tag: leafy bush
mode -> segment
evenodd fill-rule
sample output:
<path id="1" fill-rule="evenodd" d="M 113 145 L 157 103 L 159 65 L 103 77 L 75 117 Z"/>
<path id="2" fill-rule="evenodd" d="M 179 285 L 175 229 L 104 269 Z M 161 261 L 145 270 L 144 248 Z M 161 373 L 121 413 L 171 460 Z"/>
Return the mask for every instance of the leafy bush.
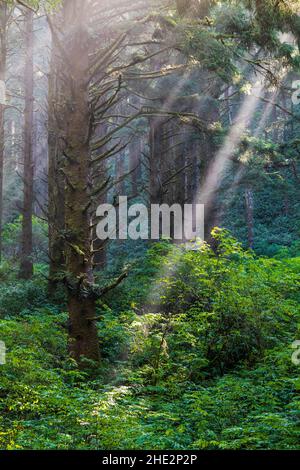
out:
<path id="1" fill-rule="evenodd" d="M 299 449 L 299 368 L 291 362 L 291 345 L 299 334 L 299 272 L 297 260 L 282 261 L 256 257 L 253 253 L 244 252 L 239 244 L 224 231 L 215 231 L 214 235 L 217 240 L 217 254 L 205 246 L 196 250 L 183 250 L 166 242 L 152 246 L 144 260 L 136 266 L 126 284 L 118 288 L 118 296 L 107 296 L 107 304 L 99 304 L 99 334 L 103 356 L 103 366 L 91 376 L 79 371 L 75 363 L 67 357 L 67 316 L 54 305 L 43 306 L 43 281 L 38 278 L 22 287 L 9 283 L 1 287 L 1 308 L 6 317 L 0 320 L 0 340 L 5 341 L 7 348 L 7 363 L 0 366 L 0 449 L 7 449 L 240 449 Z M 126 297 L 119 298 L 125 288 Z M 18 314 L 17 319 L 8 313 Z"/>
<path id="2" fill-rule="evenodd" d="M 47 304 L 47 294 L 46 283 L 44 279 L 39 278 L 32 281 L 12 281 L 8 282 L 4 285 L 0 286 L 0 316 L 15 316 L 25 311 L 29 312 L 36 307 Z"/>
<path id="3" fill-rule="evenodd" d="M 207 246 L 195 251 L 174 247 L 164 261 L 165 274 L 158 285 L 153 285 L 157 299 L 152 299 L 154 312 L 159 307 L 160 313 L 139 315 L 132 326 L 134 340 L 132 344 L 134 363 L 140 366 L 144 364 L 153 380 L 172 378 L 177 383 L 181 381 L 198 381 L 210 376 L 221 375 L 242 363 L 247 367 L 252 365 L 262 357 L 266 349 L 274 347 L 278 341 L 294 340 L 297 330 L 297 321 L 299 317 L 299 275 L 283 263 L 273 260 L 255 257 L 253 253 L 244 252 L 239 244 L 224 232 L 215 232 L 218 243 L 218 254 L 214 254 Z M 172 266 L 176 266 L 175 274 Z"/>

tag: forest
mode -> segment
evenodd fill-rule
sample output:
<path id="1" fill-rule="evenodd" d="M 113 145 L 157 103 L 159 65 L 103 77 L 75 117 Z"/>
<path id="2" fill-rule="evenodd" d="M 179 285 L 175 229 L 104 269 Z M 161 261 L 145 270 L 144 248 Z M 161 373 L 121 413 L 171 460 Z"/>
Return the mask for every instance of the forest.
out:
<path id="1" fill-rule="evenodd" d="M 300 451 L 300 4 L 298 0 L 29 0 L 0 0 L 0 451 L 107 450 Z M 157 213 L 157 222 L 147 220 Z"/>

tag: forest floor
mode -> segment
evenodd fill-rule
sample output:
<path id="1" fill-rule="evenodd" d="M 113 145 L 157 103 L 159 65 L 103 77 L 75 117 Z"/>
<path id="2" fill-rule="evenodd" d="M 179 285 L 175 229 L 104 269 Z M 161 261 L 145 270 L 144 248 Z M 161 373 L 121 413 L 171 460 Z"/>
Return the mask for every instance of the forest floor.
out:
<path id="1" fill-rule="evenodd" d="M 100 308 L 99 332 L 103 359 L 100 367 L 91 366 L 81 372 L 67 354 L 67 317 L 63 303 L 48 300 L 46 280 L 42 273 L 47 267 L 37 267 L 34 279 L 26 283 L 17 281 L 13 272 L 3 265 L 1 269 L 0 308 L 0 340 L 5 342 L 7 349 L 6 364 L 0 366 L 0 449 L 291 449 L 299 449 L 300 368 L 292 360 L 292 344 L 297 338 L 299 323 L 299 258 L 281 261 L 255 257 L 232 248 L 218 259 L 211 254 L 189 253 L 185 255 L 175 279 L 167 286 L 169 314 L 141 313 L 138 309 L 137 293 L 147 284 L 162 256 L 161 251 L 153 252 L 139 269 Z"/>

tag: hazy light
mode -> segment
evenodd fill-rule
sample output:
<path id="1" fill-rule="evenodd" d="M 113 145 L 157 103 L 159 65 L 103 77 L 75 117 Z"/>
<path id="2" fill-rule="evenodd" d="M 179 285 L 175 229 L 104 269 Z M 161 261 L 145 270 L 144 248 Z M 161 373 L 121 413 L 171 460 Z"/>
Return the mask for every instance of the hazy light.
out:
<path id="1" fill-rule="evenodd" d="M 235 153 L 248 126 L 252 119 L 259 101 L 263 87 L 263 83 L 261 81 L 257 81 L 253 87 L 251 94 L 245 98 L 240 110 L 222 147 L 217 154 L 210 165 L 204 184 L 196 196 L 196 200 L 204 204 L 209 207 L 212 201 L 213 196 L 220 183 L 227 164 L 231 159 Z"/>
<path id="2" fill-rule="evenodd" d="M 245 97 L 238 114 L 222 147 L 217 153 L 212 162 L 209 168 L 206 179 L 202 188 L 195 193 L 194 204 L 205 204 L 206 208 L 210 206 L 214 193 L 219 186 L 226 166 L 236 151 L 247 128 L 251 122 L 259 101 L 263 88 L 263 81 L 257 81 L 252 88 L 251 94 Z M 171 247 L 171 251 L 164 263 L 161 270 L 153 284 L 149 297 L 150 304 L 154 296 L 158 298 L 163 295 L 166 283 L 161 281 L 173 278 L 176 273 L 178 261 L 172 265 L 174 253 L 176 249 L 176 245 Z M 262 127 L 267 118 L 267 114 L 271 111 L 271 106 L 263 116 L 259 127 Z M 237 180 L 242 177 L 243 169 L 236 176 Z M 182 88 L 183 83 L 180 83 L 178 88 Z M 173 102 L 170 98 L 169 102 Z M 192 243 L 191 247 L 195 246 Z"/>

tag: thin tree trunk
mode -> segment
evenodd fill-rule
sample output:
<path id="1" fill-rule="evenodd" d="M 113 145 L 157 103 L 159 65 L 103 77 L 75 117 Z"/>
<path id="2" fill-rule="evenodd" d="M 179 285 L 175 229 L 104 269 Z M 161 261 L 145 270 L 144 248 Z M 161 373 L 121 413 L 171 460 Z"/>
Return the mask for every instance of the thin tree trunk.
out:
<path id="1" fill-rule="evenodd" d="M 107 254 L 107 249 L 108 241 L 99 240 L 97 236 L 95 223 L 94 225 L 93 220 L 91 218 L 91 225 L 92 235 L 93 243 L 92 241 L 93 255 L 92 260 L 94 268 L 99 271 L 105 269 L 107 265 L 108 258 Z M 99 166 L 98 172 L 98 176 L 97 181 L 108 181 L 108 176 L 106 162 L 102 162 Z M 108 197 L 107 190 L 103 188 L 103 190 L 97 197 L 97 205 L 106 204 L 108 201 Z"/>
<path id="2" fill-rule="evenodd" d="M 32 239 L 33 194 L 34 164 L 33 160 L 32 149 L 33 119 L 33 104 L 34 100 L 33 93 L 34 86 L 33 75 L 33 13 L 30 9 L 25 11 L 25 50 L 26 54 L 25 73 L 25 100 L 24 123 L 24 174 L 23 172 L 24 184 L 23 215 L 22 222 L 22 243 L 21 254 L 20 277 L 24 279 L 30 279 L 33 274 L 32 248 L 33 244 Z"/>
<path id="3" fill-rule="evenodd" d="M 2 258 L 2 236 L 3 214 L 3 182 L 4 160 L 4 147 L 5 143 L 4 138 L 5 138 L 4 131 L 4 120 L 5 104 L 0 102 L 0 263 Z M 0 80 L 5 83 L 6 67 L 7 44 L 7 40 L 6 36 L 7 32 L 7 7 L 5 3 L 1 1 L 0 10 Z"/>
<path id="4" fill-rule="evenodd" d="M 93 251 L 93 265 L 96 270 L 101 270 L 105 268 L 107 264 L 107 249 L 108 241 L 103 241 L 98 239 L 96 232 L 96 226 L 91 219 L 92 229 L 92 235 L 93 241 L 92 245 Z M 101 182 L 108 181 L 108 175 L 107 162 L 102 160 L 97 166 L 97 168 L 94 168 L 92 174 L 92 184 L 95 188 Z M 101 191 L 97 196 L 97 201 L 95 206 L 108 203 L 108 194 L 107 187 L 103 187 Z M 105 124 L 101 124 L 96 127 L 93 137 L 102 138 L 107 134 L 108 130 L 108 126 Z M 107 149 L 104 145 L 101 149 L 102 153 Z M 93 210 L 95 214 L 97 208 L 93 206 Z"/>
<path id="5" fill-rule="evenodd" d="M 61 275 L 65 267 L 63 232 L 65 227 L 64 206 L 64 177 L 61 171 L 62 163 L 62 152 L 59 145 L 58 136 L 58 128 L 60 124 L 56 121 L 60 113 L 60 99 L 61 99 L 59 87 L 59 54 L 55 47 L 55 43 L 53 41 L 52 48 L 49 81 L 48 104 L 48 189 L 48 209 L 49 231 L 49 256 L 50 260 L 49 269 L 49 294 L 54 295 Z"/>
<path id="6" fill-rule="evenodd" d="M 253 249 L 254 245 L 254 208 L 253 195 L 253 191 L 249 188 L 247 188 L 245 192 L 246 210 L 246 214 L 248 233 L 248 244 L 249 248 Z"/>
<path id="7" fill-rule="evenodd" d="M 138 189 L 141 177 L 141 147 L 142 143 L 141 141 L 141 137 L 137 136 L 139 137 L 135 138 L 129 147 L 130 166 L 129 170 L 131 171 L 131 189 L 132 195 L 136 195 L 138 193 Z"/>
<path id="8" fill-rule="evenodd" d="M 163 145 L 163 124 L 164 120 L 160 118 L 150 118 L 150 131 L 149 135 L 150 153 L 150 183 L 149 187 L 150 197 L 150 204 L 162 204 L 164 201 L 164 194 L 161 169 L 162 165 L 162 159 L 164 158 Z"/>
<path id="9" fill-rule="evenodd" d="M 117 180 L 121 180 L 120 181 L 117 186 L 117 190 L 120 195 L 124 195 L 125 191 L 125 185 L 124 176 L 126 172 L 125 169 L 125 164 L 126 154 L 125 149 L 124 151 L 117 155 L 116 158 L 116 172 Z"/>

